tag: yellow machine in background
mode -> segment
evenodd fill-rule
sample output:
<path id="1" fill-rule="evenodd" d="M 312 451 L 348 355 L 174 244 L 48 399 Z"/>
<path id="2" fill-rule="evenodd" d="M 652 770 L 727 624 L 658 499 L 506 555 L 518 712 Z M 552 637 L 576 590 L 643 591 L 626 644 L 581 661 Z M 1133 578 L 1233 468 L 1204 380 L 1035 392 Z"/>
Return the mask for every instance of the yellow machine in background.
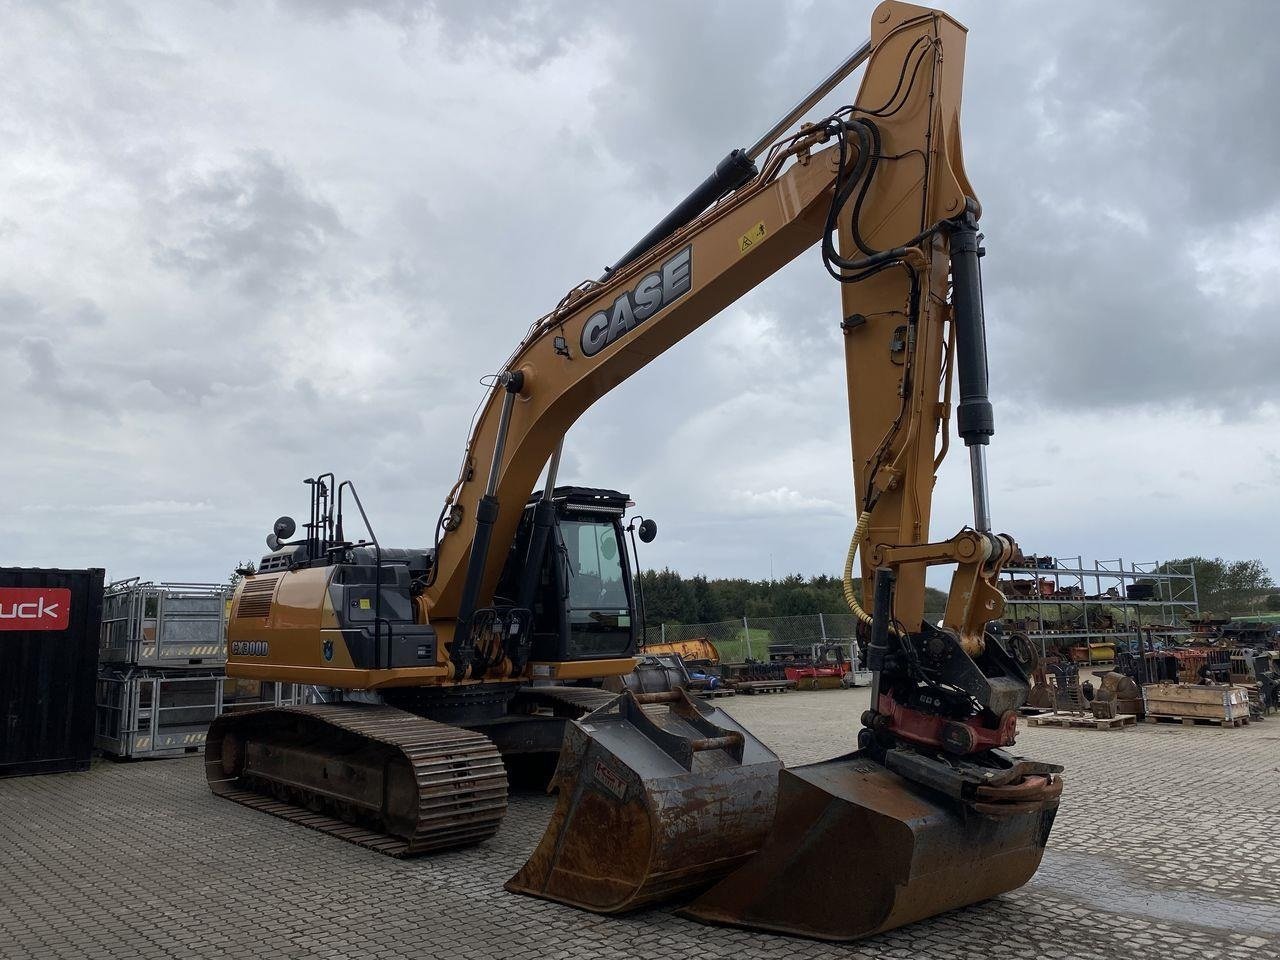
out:
<path id="1" fill-rule="evenodd" d="M 560 748 L 558 805 L 542 844 L 507 888 L 608 913 L 714 887 L 688 909 L 697 918 L 834 939 L 852 939 L 1011 890 L 1037 869 L 1061 793 L 1060 768 L 1011 756 L 1017 710 L 1028 694 L 1026 665 L 985 627 L 1004 610 L 995 579 L 1016 545 L 991 529 L 984 450 L 995 429 L 987 389 L 977 198 L 963 170 L 959 113 L 966 30 L 943 12 L 887 1 L 875 9 L 870 39 L 752 147 L 727 154 L 713 174 L 599 279 L 581 284 L 529 329 L 492 383 L 429 549 L 393 550 L 379 545 L 350 483 L 316 477 L 303 537 L 282 517 L 258 572 L 239 587 L 230 626 L 229 675 L 313 684 L 325 703 L 219 717 L 208 735 L 207 770 L 214 792 L 399 856 L 475 843 L 494 833 L 506 804 L 505 758 Z M 599 682 L 632 670 L 639 626 L 621 524 L 630 499 L 618 491 L 555 485 L 565 432 L 591 404 L 813 245 L 842 292 L 836 337 L 846 352 L 857 520 L 845 568 L 846 599 L 859 618 L 874 686 L 856 754 L 783 772 L 775 756 L 724 712 L 676 693 L 607 695 Z M 929 540 L 930 508 L 936 471 L 947 451 L 954 394 L 958 432 L 970 452 L 975 522 L 947 541 Z M 941 626 L 924 621 L 925 568 L 940 563 L 957 568 Z M 816 123 L 794 124 L 861 63 L 867 66 L 856 100 Z M 367 533 L 356 543 L 343 530 L 353 505 Z"/>

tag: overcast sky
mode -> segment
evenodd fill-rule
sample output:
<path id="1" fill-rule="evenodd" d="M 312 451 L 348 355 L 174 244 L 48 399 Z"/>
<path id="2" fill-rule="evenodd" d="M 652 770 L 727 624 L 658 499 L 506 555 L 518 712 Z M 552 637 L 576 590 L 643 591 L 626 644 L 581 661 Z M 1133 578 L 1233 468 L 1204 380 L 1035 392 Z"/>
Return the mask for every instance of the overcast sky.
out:
<path id="1" fill-rule="evenodd" d="M 532 320 L 624 251 L 732 147 L 748 143 L 867 36 L 872 2 L 430 3 L 406 0 L 3 4 L 0 83 L 0 565 L 105 566 L 111 578 L 224 579 L 238 560 L 256 559 L 276 515 L 306 516 L 304 477 L 327 469 L 356 480 L 383 544 L 424 546 L 459 462 L 482 376 L 494 372 Z M 1280 7 L 1275 4 L 988 2 L 949 6 L 970 29 L 963 114 L 966 166 L 984 207 L 985 285 L 997 433 L 990 452 L 994 522 L 1031 552 L 1148 561 L 1189 554 L 1262 559 L 1280 576 L 1280 124 Z M 661 527 L 643 562 L 721 577 L 839 571 L 853 520 L 838 291 L 812 250 L 597 404 L 569 433 L 562 480 L 625 489 Z M 972 519 L 963 449 L 954 446 L 935 495 L 934 535 L 945 538 Z"/>

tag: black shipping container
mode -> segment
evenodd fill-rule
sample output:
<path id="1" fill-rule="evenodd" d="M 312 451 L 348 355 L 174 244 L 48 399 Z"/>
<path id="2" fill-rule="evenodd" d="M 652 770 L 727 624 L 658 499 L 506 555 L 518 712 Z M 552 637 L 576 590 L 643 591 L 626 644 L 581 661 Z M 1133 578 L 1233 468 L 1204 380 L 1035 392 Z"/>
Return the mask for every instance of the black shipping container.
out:
<path id="1" fill-rule="evenodd" d="M 78 570 L 0 568 L 0 777 L 88 769 L 93 742 L 97 664 L 105 571 L 101 569 Z"/>

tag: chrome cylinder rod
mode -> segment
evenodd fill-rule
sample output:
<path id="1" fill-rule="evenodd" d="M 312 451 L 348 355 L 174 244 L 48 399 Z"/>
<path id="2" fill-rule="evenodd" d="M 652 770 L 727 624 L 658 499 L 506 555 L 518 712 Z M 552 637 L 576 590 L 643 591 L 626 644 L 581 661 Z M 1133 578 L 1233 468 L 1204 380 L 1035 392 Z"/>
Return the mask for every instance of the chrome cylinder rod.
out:
<path id="1" fill-rule="evenodd" d="M 991 529 L 991 515 L 988 488 L 987 468 L 985 453 L 987 446 L 983 444 L 975 444 L 969 447 L 971 478 L 974 509 L 974 528 L 981 533 L 989 533 Z"/>
<path id="2" fill-rule="evenodd" d="M 755 161 L 781 136 L 786 133 L 816 104 L 870 57 L 872 42 L 868 39 L 831 73 L 807 94 L 781 119 L 747 150 L 747 156 Z"/>
<path id="3" fill-rule="evenodd" d="M 548 463 L 546 479 L 542 499 L 547 501 L 551 500 L 559 469 L 564 442 L 562 437 L 552 454 Z"/>
<path id="4" fill-rule="evenodd" d="M 485 496 L 493 496 L 496 491 L 499 472 L 504 453 L 511 413 L 515 398 L 516 392 L 510 389 L 509 374 L 503 374 L 500 384 L 507 388 L 504 397 L 500 413 L 492 460 L 490 466 L 485 491 Z"/>

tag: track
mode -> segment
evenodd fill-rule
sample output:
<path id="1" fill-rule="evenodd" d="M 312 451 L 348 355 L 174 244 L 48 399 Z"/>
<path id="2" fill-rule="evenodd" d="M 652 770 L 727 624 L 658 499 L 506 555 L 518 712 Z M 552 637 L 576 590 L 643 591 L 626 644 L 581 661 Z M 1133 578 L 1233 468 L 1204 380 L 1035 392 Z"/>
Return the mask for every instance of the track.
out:
<path id="1" fill-rule="evenodd" d="M 214 794 L 392 856 L 403 857 L 478 844 L 496 833 L 507 806 L 507 776 L 497 748 L 481 734 L 429 720 L 392 707 L 320 704 L 225 714 L 212 722 L 206 746 L 206 778 Z"/>

